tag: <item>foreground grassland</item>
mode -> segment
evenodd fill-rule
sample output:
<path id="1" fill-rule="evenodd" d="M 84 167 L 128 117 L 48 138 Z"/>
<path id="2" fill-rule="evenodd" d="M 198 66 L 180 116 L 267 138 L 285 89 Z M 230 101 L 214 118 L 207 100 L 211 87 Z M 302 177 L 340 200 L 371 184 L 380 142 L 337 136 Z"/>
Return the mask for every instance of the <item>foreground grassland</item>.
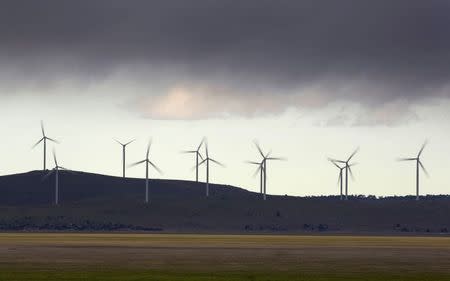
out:
<path id="1" fill-rule="evenodd" d="M 400 237 L 378 236 L 301 236 L 259 235 L 195 235 L 173 234 L 66 234 L 6 233 L 0 235 L 0 280 L 10 281 L 23 280 L 37 281 L 44 280 L 115 280 L 119 281 L 156 280 L 205 280 L 226 281 L 241 280 L 318 280 L 426 280 L 450 280 L 450 237 Z"/>

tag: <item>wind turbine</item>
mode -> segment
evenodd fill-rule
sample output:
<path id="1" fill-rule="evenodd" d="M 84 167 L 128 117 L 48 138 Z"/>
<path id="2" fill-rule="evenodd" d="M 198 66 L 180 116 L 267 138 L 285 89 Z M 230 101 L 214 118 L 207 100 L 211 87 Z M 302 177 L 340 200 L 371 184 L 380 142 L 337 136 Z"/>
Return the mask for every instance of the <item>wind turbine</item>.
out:
<path id="1" fill-rule="evenodd" d="M 343 200 L 343 170 L 347 167 L 345 166 L 341 167 L 335 162 L 331 161 L 331 163 L 332 163 L 339 169 L 339 173 L 338 182 L 340 186 L 340 200 Z"/>
<path id="2" fill-rule="evenodd" d="M 47 140 L 57 143 L 60 143 L 54 139 L 47 137 L 45 134 L 44 126 L 43 121 L 41 121 L 41 125 L 42 137 L 37 143 L 32 146 L 32 149 L 36 147 L 36 146 L 42 142 L 43 142 L 44 147 L 43 152 L 43 169 L 45 172 L 46 168 L 46 144 Z"/>
<path id="3" fill-rule="evenodd" d="M 426 175 L 429 176 L 428 172 L 427 171 L 424 166 L 420 160 L 420 157 L 423 151 L 427 144 L 427 141 L 425 141 L 422 146 L 417 155 L 417 157 L 413 158 L 400 158 L 399 161 L 416 161 L 416 200 L 419 200 L 419 166 Z"/>
<path id="4" fill-rule="evenodd" d="M 246 163 L 256 165 L 258 165 L 258 167 L 255 172 L 253 176 L 257 176 L 256 175 L 259 171 L 260 175 L 260 194 L 263 194 L 263 189 L 264 165 L 264 160 L 260 161 L 262 162 L 251 161 L 247 161 Z"/>
<path id="5" fill-rule="evenodd" d="M 122 154 L 123 162 L 122 160 L 123 164 L 122 162 L 123 170 L 123 178 L 125 178 L 125 161 L 126 157 L 125 156 L 126 146 L 135 141 L 135 139 L 132 140 L 126 143 L 122 143 L 117 140 L 115 140 L 116 142 L 122 146 Z"/>
<path id="6" fill-rule="evenodd" d="M 149 204 L 149 192 L 148 185 L 149 177 L 148 179 L 149 169 L 149 164 L 157 171 L 161 174 L 162 174 L 162 172 L 155 164 L 150 161 L 149 156 L 150 148 L 152 143 L 151 139 L 148 144 L 146 153 L 146 157 L 145 159 L 129 165 L 129 167 L 131 167 L 144 163 L 146 164 L 146 179 L 145 183 L 146 187 L 145 194 L 145 203 Z"/>
<path id="7" fill-rule="evenodd" d="M 192 150 L 182 151 L 182 153 L 187 153 L 192 154 L 192 153 L 196 155 L 196 163 L 195 167 L 196 171 L 196 182 L 198 182 L 199 170 L 198 172 L 199 164 L 199 159 L 200 157 L 203 161 L 204 160 L 200 152 L 200 150 L 202 146 L 205 141 L 205 138 L 203 138 L 200 143 L 196 150 Z"/>
<path id="8" fill-rule="evenodd" d="M 71 171 L 59 165 L 58 165 L 55 151 L 53 148 L 53 156 L 55 167 L 41 179 L 44 180 L 50 176 L 54 171 L 55 173 L 55 205 L 58 205 L 59 203 L 59 170 L 64 170 Z"/>
<path id="9" fill-rule="evenodd" d="M 267 177 L 267 161 L 274 160 L 286 160 L 285 158 L 279 157 L 269 157 L 271 153 L 271 151 L 265 155 L 259 145 L 255 140 L 254 142 L 259 152 L 263 159 L 262 160 L 262 165 L 261 169 L 263 170 L 263 199 L 266 200 L 266 195 Z"/>
<path id="10" fill-rule="evenodd" d="M 216 160 L 213 159 L 209 157 L 208 146 L 207 142 L 205 142 L 205 150 L 206 158 L 205 158 L 196 166 L 198 167 L 202 165 L 204 162 L 206 165 L 206 197 L 209 197 L 209 163 L 210 161 L 219 165 L 220 166 L 224 167 L 224 165 Z"/>
<path id="11" fill-rule="evenodd" d="M 341 163 L 345 164 L 345 200 L 348 200 L 348 175 L 350 172 L 350 174 L 353 180 L 353 174 L 351 169 L 351 165 L 352 166 L 356 164 L 349 164 L 350 161 L 355 155 L 359 150 L 359 148 L 357 148 L 345 161 L 343 160 L 338 160 L 330 158 L 328 159 L 331 161 L 336 163 Z"/>

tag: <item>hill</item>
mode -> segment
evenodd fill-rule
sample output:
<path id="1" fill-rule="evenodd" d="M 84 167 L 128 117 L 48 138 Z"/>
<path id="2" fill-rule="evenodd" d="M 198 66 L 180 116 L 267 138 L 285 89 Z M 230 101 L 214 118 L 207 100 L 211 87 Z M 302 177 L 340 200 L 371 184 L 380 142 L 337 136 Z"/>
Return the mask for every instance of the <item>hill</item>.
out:
<path id="1" fill-rule="evenodd" d="M 47 231 L 59 230 L 68 231 L 138 231 L 255 233 L 256 232 L 277 232 L 288 233 L 309 232 L 378 233 L 447 233 L 450 228 L 450 196 L 427 196 L 416 202 L 413 197 L 391 197 L 378 199 L 374 197 L 354 196 L 347 201 L 340 201 L 337 196 L 317 197 L 269 196 L 267 201 L 263 201 L 260 195 L 237 187 L 211 184 L 211 197 L 205 198 L 205 184 L 190 181 L 170 180 L 150 180 L 150 205 L 144 204 L 145 184 L 143 179 L 122 178 L 81 172 L 74 173 L 60 172 L 60 206 L 53 205 L 54 195 L 54 175 L 42 181 L 44 171 L 33 171 L 28 173 L 0 176 L 0 229 L 6 231 L 16 230 Z"/>

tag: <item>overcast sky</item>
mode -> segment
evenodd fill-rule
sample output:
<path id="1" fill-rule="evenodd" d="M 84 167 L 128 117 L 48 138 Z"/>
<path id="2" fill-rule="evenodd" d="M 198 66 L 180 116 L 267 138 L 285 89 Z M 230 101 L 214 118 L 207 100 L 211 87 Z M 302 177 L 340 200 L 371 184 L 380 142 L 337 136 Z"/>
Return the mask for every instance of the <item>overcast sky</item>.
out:
<path id="1" fill-rule="evenodd" d="M 153 136 L 152 157 L 166 173 L 154 177 L 192 179 L 193 158 L 178 152 L 194 148 L 204 136 L 208 137 L 212 155 L 226 164 L 226 168 L 212 167 L 211 180 L 256 190 L 259 178 L 252 178 L 253 167 L 245 164 L 244 160 L 258 160 L 258 154 L 251 141 L 258 139 L 265 150 L 289 159 L 285 162 L 271 162 L 268 171 L 268 193 L 306 195 L 336 193 L 338 170 L 327 162 L 327 157 L 344 158 L 360 145 L 361 151 L 355 158 L 355 181 L 350 183 L 350 193 L 385 195 L 414 193 L 414 163 L 396 163 L 396 157 L 414 157 L 425 139 L 431 140 L 422 157 L 431 177 L 422 179 L 423 193 L 438 194 L 449 193 L 450 93 L 450 1 L 427 0 L 367 1 L 362 0 L 320 1 L 249 1 L 95 1 L 25 1 L 1 1 L 0 8 L 0 100 L 2 140 L 0 151 L 0 173 L 8 174 L 41 168 L 42 146 L 30 151 L 30 146 L 40 138 L 39 121 L 44 119 L 49 136 L 62 141 L 56 148 L 62 164 L 74 169 L 120 176 L 121 150 L 112 139 L 138 139 L 129 147 L 128 162 L 140 160 L 144 157 L 146 141 Z M 134 167 L 127 170 L 130 177 L 144 176 L 144 167 Z"/>

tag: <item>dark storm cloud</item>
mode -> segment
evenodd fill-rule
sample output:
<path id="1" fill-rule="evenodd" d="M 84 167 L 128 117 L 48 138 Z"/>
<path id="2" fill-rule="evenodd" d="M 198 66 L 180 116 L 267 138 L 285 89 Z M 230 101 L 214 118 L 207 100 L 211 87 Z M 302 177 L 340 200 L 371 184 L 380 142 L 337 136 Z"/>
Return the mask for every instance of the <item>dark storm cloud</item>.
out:
<path id="1" fill-rule="evenodd" d="M 292 95 L 299 89 L 320 89 L 320 99 L 324 103 L 342 99 L 349 99 L 366 105 L 386 103 L 400 99 L 413 101 L 428 96 L 449 97 L 446 87 L 450 80 L 450 2 L 433 0 L 366 1 L 362 0 L 319 1 L 267 1 L 263 0 L 245 1 L 181 1 L 18 1 L 2 1 L 0 11 L 0 58 L 4 64 L 17 68 L 24 77 L 13 77 L 18 80 L 37 75 L 45 80 L 66 75 L 93 79 L 106 76 L 123 65 L 153 66 L 152 71 L 172 66 L 179 79 L 188 84 L 194 80 L 212 84 L 226 85 L 232 97 L 270 92 L 274 95 Z"/>

